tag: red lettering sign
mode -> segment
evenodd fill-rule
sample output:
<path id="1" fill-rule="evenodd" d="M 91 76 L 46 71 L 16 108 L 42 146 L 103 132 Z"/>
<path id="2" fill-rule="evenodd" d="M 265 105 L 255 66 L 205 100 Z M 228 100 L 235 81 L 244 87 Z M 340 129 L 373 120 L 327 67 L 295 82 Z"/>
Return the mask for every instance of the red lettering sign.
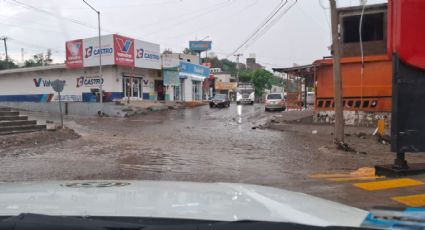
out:
<path id="1" fill-rule="evenodd" d="M 126 66 L 130 66 L 130 67 L 134 66 L 134 39 L 118 35 L 114 35 L 114 61 L 116 65 Z"/>
<path id="2" fill-rule="evenodd" d="M 82 39 L 77 39 L 79 40 L 67 41 L 66 44 L 66 66 L 69 68 L 82 68 L 83 66 L 83 43 Z"/>

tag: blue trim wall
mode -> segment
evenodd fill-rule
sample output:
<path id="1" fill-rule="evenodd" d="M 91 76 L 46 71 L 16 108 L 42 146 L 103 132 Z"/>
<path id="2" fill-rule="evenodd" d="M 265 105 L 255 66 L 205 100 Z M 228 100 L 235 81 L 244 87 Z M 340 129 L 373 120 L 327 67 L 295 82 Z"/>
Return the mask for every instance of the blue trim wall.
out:
<path id="1" fill-rule="evenodd" d="M 0 102 L 50 102 L 52 99 L 54 95 L 52 94 L 28 94 L 26 95 L 0 95 Z M 115 99 L 122 99 L 124 95 L 123 94 L 122 92 L 109 92 L 105 93 L 105 102 L 110 102 L 114 100 Z M 82 93 L 83 102 L 96 102 L 96 97 L 94 94 L 90 93 Z"/>
<path id="2" fill-rule="evenodd" d="M 104 101 L 107 102 L 111 102 L 115 99 L 122 99 L 124 96 L 123 92 L 106 92 L 104 96 Z M 83 102 L 96 102 L 97 100 L 96 95 L 92 93 L 88 92 L 89 93 L 82 93 L 82 96 Z"/>
<path id="3" fill-rule="evenodd" d="M 29 94 L 27 95 L 0 95 L 0 101 L 9 102 L 50 102 L 53 96 L 53 94 Z"/>

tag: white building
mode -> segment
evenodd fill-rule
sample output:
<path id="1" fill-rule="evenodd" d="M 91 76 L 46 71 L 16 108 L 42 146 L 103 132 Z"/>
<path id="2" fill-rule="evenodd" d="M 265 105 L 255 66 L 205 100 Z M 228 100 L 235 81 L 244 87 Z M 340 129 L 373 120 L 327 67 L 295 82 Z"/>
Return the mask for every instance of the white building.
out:
<path id="1" fill-rule="evenodd" d="M 105 101 L 119 100 L 129 97 L 133 100 L 165 100 L 165 92 L 161 72 L 160 45 L 129 38 L 114 34 L 102 36 L 102 48 L 98 47 L 97 38 L 82 39 L 66 42 L 66 64 L 37 67 L 13 69 L 0 71 L 0 101 L 20 101 L 47 102 L 58 99 L 50 84 L 55 79 L 65 80 L 65 88 L 61 95 L 63 101 L 99 101 L 97 97 L 101 83 Z M 102 79 L 99 74 L 99 54 L 102 54 Z"/>
<path id="2" fill-rule="evenodd" d="M 170 101 L 199 101 L 203 100 L 203 87 L 210 73 L 210 69 L 205 66 L 199 65 L 199 57 L 195 55 L 177 54 L 162 54 L 162 64 L 163 68 L 164 84 L 166 88 L 166 99 Z"/>

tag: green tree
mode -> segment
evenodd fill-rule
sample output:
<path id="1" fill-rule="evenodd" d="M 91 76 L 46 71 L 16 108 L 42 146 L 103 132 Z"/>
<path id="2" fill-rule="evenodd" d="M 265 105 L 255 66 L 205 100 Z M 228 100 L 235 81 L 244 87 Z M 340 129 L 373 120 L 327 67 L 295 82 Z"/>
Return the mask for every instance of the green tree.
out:
<path id="1" fill-rule="evenodd" d="M 172 54 L 172 50 L 167 48 L 161 53 L 164 54 Z"/>
<path id="2" fill-rule="evenodd" d="M 25 61 L 24 66 L 27 67 L 33 67 L 38 66 L 47 65 L 51 64 L 53 60 L 52 61 L 51 54 L 52 56 L 51 49 L 48 49 L 47 52 L 46 56 L 42 53 L 34 55 L 33 54 L 33 58 Z"/>
<path id="3" fill-rule="evenodd" d="M 38 54 L 34 55 L 32 59 L 26 60 L 24 64 L 25 67 L 29 67 L 42 66 L 43 62 L 42 54 Z"/>
<path id="4" fill-rule="evenodd" d="M 6 60 L 1 60 L 0 58 L 0 70 L 3 70 L 8 68 L 9 69 L 18 68 L 18 67 L 14 60 L 9 57 L 7 63 Z"/>
<path id="5" fill-rule="evenodd" d="M 252 82 L 253 71 L 247 70 L 243 70 L 245 71 L 240 71 L 239 76 L 239 80 L 240 82 L 244 82 L 248 83 Z"/>
<path id="6" fill-rule="evenodd" d="M 198 54 L 194 51 L 188 48 L 185 48 L 182 53 L 185 54 L 197 55 Z"/>
<path id="7" fill-rule="evenodd" d="M 270 89 L 271 87 L 272 78 L 274 77 L 272 73 L 264 69 L 256 69 L 252 74 L 252 83 L 255 89 L 255 92 L 256 96 L 261 97 L 263 94 L 265 89 Z"/>
<path id="8" fill-rule="evenodd" d="M 278 76 L 273 75 L 271 79 L 270 80 L 270 84 L 276 86 L 282 87 L 284 86 L 283 81 L 283 79 L 278 77 Z"/>

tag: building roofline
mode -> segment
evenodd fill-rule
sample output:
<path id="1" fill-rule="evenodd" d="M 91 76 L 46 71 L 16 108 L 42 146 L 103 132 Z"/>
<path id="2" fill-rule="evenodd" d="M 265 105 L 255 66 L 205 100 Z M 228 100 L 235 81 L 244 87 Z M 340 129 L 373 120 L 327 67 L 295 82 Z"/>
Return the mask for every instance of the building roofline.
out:
<path id="1" fill-rule="evenodd" d="M 271 69 L 275 72 L 287 73 L 292 72 L 297 72 L 303 70 L 312 68 L 316 66 L 315 64 L 311 64 L 307 65 L 297 66 L 285 68 L 273 68 Z"/>
<path id="2" fill-rule="evenodd" d="M 32 67 L 16 68 L 12 69 L 0 70 L 0 75 L 10 74 L 17 73 L 21 73 L 39 71 L 49 70 L 58 69 L 66 69 L 66 65 L 64 64 L 52 64 L 54 65 L 40 66 Z"/>

